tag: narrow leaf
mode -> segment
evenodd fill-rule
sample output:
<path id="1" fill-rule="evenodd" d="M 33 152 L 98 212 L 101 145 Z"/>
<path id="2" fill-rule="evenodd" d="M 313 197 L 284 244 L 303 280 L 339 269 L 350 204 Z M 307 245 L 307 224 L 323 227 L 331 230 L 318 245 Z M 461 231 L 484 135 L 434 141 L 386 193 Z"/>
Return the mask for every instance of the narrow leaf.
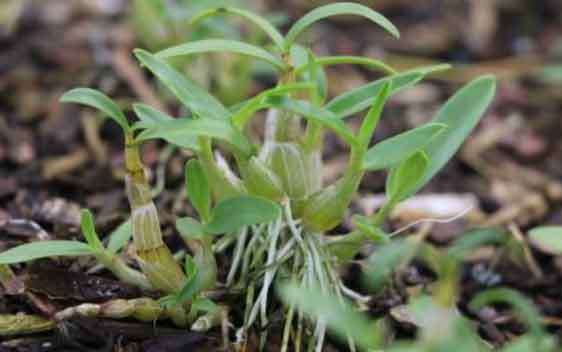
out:
<path id="1" fill-rule="evenodd" d="M 400 163 L 396 168 L 392 169 L 387 179 L 386 189 L 387 197 L 394 204 L 401 201 L 410 196 L 421 178 L 425 175 L 429 161 L 427 156 L 423 151 L 419 151 Z"/>
<path id="2" fill-rule="evenodd" d="M 140 120 L 133 125 L 133 129 L 158 129 L 161 125 L 174 120 L 175 119 L 164 113 L 144 104 L 134 104 L 133 109 L 135 113 Z M 199 151 L 199 145 L 197 136 L 179 136 L 171 134 L 166 139 L 172 144 L 184 149 L 195 151 Z"/>
<path id="3" fill-rule="evenodd" d="M 426 76 L 432 73 L 449 69 L 451 65 L 443 64 L 427 66 L 414 69 L 388 77 L 383 78 L 353 89 L 334 98 L 325 106 L 340 118 L 344 118 L 357 113 L 366 109 L 372 104 L 372 97 L 378 95 L 384 84 L 388 79 L 392 80 L 392 87 L 391 96 L 405 89 L 414 85 Z"/>
<path id="4" fill-rule="evenodd" d="M 195 119 L 189 118 L 179 118 L 167 122 L 163 122 L 153 128 L 145 130 L 136 137 L 138 141 L 161 138 L 172 144 L 184 147 L 188 145 L 179 141 L 183 139 L 192 140 L 198 137 L 209 137 L 221 140 L 229 144 L 244 154 L 249 155 L 252 151 L 252 146 L 245 136 L 228 121 L 206 118 L 199 118 Z"/>
<path id="5" fill-rule="evenodd" d="M 173 68 L 163 60 L 141 49 L 135 49 L 134 53 L 138 60 L 152 72 L 179 100 L 195 114 L 202 117 L 208 117 L 221 120 L 229 119 L 231 114 L 219 101 L 195 83 Z"/>
<path id="6" fill-rule="evenodd" d="M 286 70 L 287 66 L 278 58 L 267 51 L 256 46 L 239 41 L 219 39 L 208 39 L 204 40 L 194 41 L 168 48 L 157 53 L 156 56 L 160 58 L 170 58 L 180 56 L 184 56 L 202 53 L 217 52 L 230 52 L 248 56 L 262 60 L 269 63 L 281 71 Z"/>
<path id="7" fill-rule="evenodd" d="M 279 49 L 282 49 L 284 40 L 282 34 L 268 21 L 264 18 L 253 13 L 242 9 L 231 7 L 220 7 L 208 10 L 196 16 L 191 20 L 191 24 L 194 25 L 207 18 L 212 16 L 226 14 L 235 14 L 240 16 L 252 22 L 264 31 L 273 41 L 277 45 Z"/>
<path id="8" fill-rule="evenodd" d="M 93 252 L 89 245 L 85 243 L 76 241 L 60 240 L 53 240 L 51 241 L 39 241 L 21 245 L 2 252 L 0 255 L 0 264 L 11 264 L 29 261 L 37 259 L 58 256 L 75 256 L 92 255 Z"/>
<path id="9" fill-rule="evenodd" d="M 187 194 L 191 203 L 196 210 L 203 221 L 206 222 L 210 219 L 211 195 L 208 179 L 200 162 L 195 159 L 191 159 L 186 163 L 185 170 L 185 179 Z"/>
<path id="10" fill-rule="evenodd" d="M 365 57 L 355 56 L 328 56 L 326 57 L 319 57 L 315 59 L 316 64 L 322 66 L 327 66 L 347 64 L 359 65 L 364 66 L 370 69 L 379 70 L 385 73 L 392 75 L 398 73 L 392 68 L 390 66 L 379 60 Z M 296 68 L 295 71 L 296 74 L 300 74 L 307 69 L 307 65 L 303 65 Z"/>
<path id="11" fill-rule="evenodd" d="M 432 122 L 446 124 L 447 128 L 444 132 L 434 138 L 429 145 L 424 148 L 424 151 L 431 156 L 426 173 L 420 181 L 413 191 L 414 193 L 425 185 L 439 171 L 440 171 L 461 146 L 464 141 L 476 126 L 493 99 L 496 87 L 496 79 L 492 76 L 484 76 L 473 81 L 461 89 L 452 97 L 447 102 L 437 113 Z"/>
<path id="12" fill-rule="evenodd" d="M 130 240 L 133 234 L 133 228 L 131 219 L 130 218 L 124 222 L 117 227 L 109 236 L 109 242 L 107 246 L 107 250 L 112 253 L 115 254 L 121 250 Z"/>
<path id="13" fill-rule="evenodd" d="M 81 209 L 81 215 L 80 222 L 81 230 L 89 246 L 95 251 L 103 251 L 104 248 L 95 229 L 95 225 L 93 216 L 91 212 L 87 209 Z"/>
<path id="14" fill-rule="evenodd" d="M 336 97 L 324 107 L 334 113 L 337 117 L 341 119 L 345 118 L 369 108 L 373 102 L 373 98 L 379 95 L 385 84 L 389 80 L 391 80 L 392 88 L 390 95 L 396 94 L 404 89 L 412 86 L 421 80 L 425 76 L 419 72 L 408 72 L 385 78 L 383 78 L 351 90 Z"/>
<path id="15" fill-rule="evenodd" d="M 380 118 L 381 117 L 383 108 L 386 101 L 390 94 L 391 88 L 391 81 L 387 81 L 384 85 L 380 92 L 376 97 L 374 102 L 367 115 L 363 121 L 359 131 L 358 139 L 363 148 L 367 148 Z"/>
<path id="16" fill-rule="evenodd" d="M 142 124 L 142 128 L 146 128 L 151 127 L 158 124 L 162 122 L 166 122 L 174 119 L 174 118 L 148 105 L 140 103 L 134 103 L 133 106 L 133 110 L 139 119 Z M 137 123 L 135 126 L 139 124 Z"/>
<path id="17" fill-rule="evenodd" d="M 263 223 L 268 223 L 277 219 L 281 213 L 279 206 L 274 202 L 261 198 L 249 196 L 241 196 L 227 199 L 219 203 L 212 211 L 211 222 L 204 227 L 206 232 L 212 234 L 222 234 L 231 233 L 236 231 L 243 227 Z"/>
<path id="18" fill-rule="evenodd" d="M 376 349 L 378 347 L 379 334 L 374 325 L 362 314 L 353 310 L 347 303 L 342 303 L 335 297 L 322 292 L 318 289 L 309 289 L 301 287 L 295 284 L 289 284 L 280 288 L 280 298 L 289 306 L 294 306 L 301 311 L 317 320 L 325 322 L 329 329 L 343 341 L 349 336 L 356 343 L 365 350 Z"/>
<path id="19" fill-rule="evenodd" d="M 394 166 L 408 157 L 416 151 L 421 149 L 428 145 L 432 140 L 446 129 L 446 125 L 439 123 L 430 123 L 384 140 L 368 150 L 364 162 L 363 169 L 371 171 L 381 170 Z"/>
<path id="20" fill-rule="evenodd" d="M 286 36 L 285 43 L 285 49 L 289 48 L 296 40 L 301 33 L 314 23 L 325 18 L 338 15 L 355 15 L 367 18 L 380 26 L 397 38 L 400 36 L 398 29 L 384 16 L 366 6 L 349 2 L 340 2 L 319 7 L 311 11 L 296 22 L 290 29 Z"/>
<path id="21" fill-rule="evenodd" d="M 60 99 L 61 102 L 70 103 L 76 103 L 86 105 L 97 109 L 115 121 L 122 128 L 124 132 L 128 132 L 130 129 L 128 122 L 124 114 L 112 100 L 104 94 L 96 90 L 88 88 L 75 88 L 65 93 Z"/>

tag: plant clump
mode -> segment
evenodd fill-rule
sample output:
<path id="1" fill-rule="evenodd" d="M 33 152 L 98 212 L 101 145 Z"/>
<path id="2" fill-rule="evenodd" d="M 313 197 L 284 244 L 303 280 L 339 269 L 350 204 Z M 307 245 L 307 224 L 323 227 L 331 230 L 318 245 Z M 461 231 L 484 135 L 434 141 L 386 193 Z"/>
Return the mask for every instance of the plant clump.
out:
<path id="1" fill-rule="evenodd" d="M 362 5 L 351 3 L 336 3 L 314 9 L 295 23 L 284 36 L 266 20 L 252 13 L 236 8 L 222 7 L 206 11 L 192 19 L 193 27 L 213 16 L 238 15 L 260 28 L 272 42 L 264 48 L 231 39 L 206 39 L 192 41 L 153 53 L 138 48 L 133 52 L 140 64 L 157 78 L 181 103 L 188 115 L 175 118 L 142 103 L 133 104 L 132 109 L 139 120 L 130 124 L 121 109 L 107 96 L 88 88 L 77 88 L 66 93 L 61 100 L 95 107 L 118 123 L 123 130 L 126 167 L 125 187 L 131 209 L 130 230 L 110 238 L 109 245 L 104 246 L 95 232 L 91 213 L 83 211 L 82 229 L 87 242 L 65 241 L 37 242 L 0 253 L 0 264 L 8 264 L 50 256 L 93 255 L 121 280 L 163 293 L 159 304 L 169 310 L 180 306 L 192 328 L 208 328 L 217 322 L 221 307 L 209 299 L 208 292 L 223 283 L 228 289 L 243 291 L 244 312 L 235 343 L 243 350 L 252 332 L 259 331 L 261 348 L 265 347 L 274 304 L 273 289 L 276 283 L 290 281 L 343 302 L 345 298 L 356 299 L 359 295 L 344 285 L 337 271 L 366 243 L 387 244 L 392 241 L 382 227 L 385 217 L 395 205 L 416 193 L 447 163 L 479 121 L 494 96 L 495 79 L 488 75 L 472 81 L 450 98 L 430 122 L 372 145 L 372 137 L 388 99 L 434 72 L 449 68 L 445 65 L 425 67 L 399 72 L 390 65 L 374 58 L 347 56 L 319 56 L 297 42 L 305 30 L 318 21 L 334 15 L 357 15 L 365 17 L 395 37 L 399 37 L 398 29 L 382 15 Z M 185 168 L 187 194 L 198 216 L 177 218 L 176 227 L 190 253 L 181 266 L 163 240 L 158 214 L 142 161 L 141 144 L 153 139 L 162 139 L 172 145 L 193 152 L 194 158 L 188 161 Z M 265 62 L 278 73 L 278 84 L 247 100 L 228 107 L 174 67 L 171 59 L 218 51 L 234 53 Z M 330 320 L 322 317 L 311 321 L 306 319 L 298 303 L 287 299 L 284 316 L 282 349 L 309 347 L 321 352 Z M 353 216 L 354 229 L 351 233 L 327 236 L 345 219 L 363 177 L 367 172 L 387 172 L 386 203 L 372 216 Z M 328 100 L 325 66 L 354 63 L 381 72 L 384 77 Z M 322 181 L 322 155 L 326 133 L 333 133 L 349 146 L 349 159 L 343 175 L 334 184 L 324 185 Z M 225 282 L 218 282 L 215 254 L 232 248 L 231 262 Z M 263 139 L 252 139 L 246 126 L 266 109 L 266 129 Z M 119 252 L 131 237 L 134 244 L 136 267 L 132 267 L 121 259 Z M 355 131 L 345 123 L 350 117 L 363 114 L 359 129 Z M 350 348 L 361 342 L 352 334 L 345 334 Z M 151 318 L 158 318 L 162 310 L 154 309 Z M 132 312 L 133 305 L 119 302 Z"/>

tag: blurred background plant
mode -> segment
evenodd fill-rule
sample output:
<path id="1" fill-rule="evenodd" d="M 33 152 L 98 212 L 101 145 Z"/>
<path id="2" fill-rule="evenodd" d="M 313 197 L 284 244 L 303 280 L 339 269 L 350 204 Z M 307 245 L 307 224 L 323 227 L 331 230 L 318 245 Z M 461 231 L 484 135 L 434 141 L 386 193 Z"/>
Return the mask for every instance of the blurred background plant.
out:
<path id="1" fill-rule="evenodd" d="M 130 20 L 141 46 L 153 52 L 194 40 L 206 39 L 217 37 L 243 41 L 260 46 L 266 41 L 266 36 L 262 32 L 246 26 L 239 18 L 227 16 L 207 19 L 201 24 L 193 25 L 192 21 L 194 16 L 201 13 L 205 10 L 225 6 L 241 7 L 247 10 L 259 13 L 260 7 L 257 0 L 200 0 L 196 1 L 188 0 L 133 0 L 130 15 Z M 173 60 L 174 65 L 208 89 L 212 90 L 219 99 L 227 105 L 231 105 L 248 97 L 252 86 L 252 77 L 259 75 L 274 75 L 268 66 L 251 60 L 246 57 L 227 53 L 214 53 L 203 57 L 184 56 Z M 286 20 L 282 13 L 276 14 L 271 13 L 267 15 L 276 25 L 282 25 Z"/>

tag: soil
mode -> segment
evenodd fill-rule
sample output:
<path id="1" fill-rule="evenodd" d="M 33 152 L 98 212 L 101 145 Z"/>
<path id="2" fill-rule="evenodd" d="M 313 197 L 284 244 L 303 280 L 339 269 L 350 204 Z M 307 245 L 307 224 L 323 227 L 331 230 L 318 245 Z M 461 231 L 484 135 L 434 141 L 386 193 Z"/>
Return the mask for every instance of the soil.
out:
<path id="1" fill-rule="evenodd" d="M 477 324 L 482 337 L 498 347 L 526 330 L 506 309 L 492 308 L 485 312 L 470 312 L 466 305 L 475 294 L 489 287 L 511 287 L 524 294 L 536 304 L 549 331 L 562 339 L 562 258 L 531 245 L 525 236 L 526 231 L 536 225 L 562 225 L 562 83 L 546 83 L 540 76 L 542 65 L 562 59 L 562 4 L 558 1 L 434 1 L 377 1 L 373 8 L 380 10 L 398 25 L 404 37 L 396 42 L 368 22 L 347 18 L 324 21 L 309 32 L 307 39 L 318 53 L 337 55 L 362 55 L 382 57 L 400 70 L 425 62 L 450 62 L 456 66 L 449 73 L 437 75 L 391 100 L 375 137 L 376 141 L 427 121 L 446 98 L 467 81 L 480 74 L 493 73 L 499 77 L 498 94 L 487 115 L 459 153 L 422 193 L 425 202 L 396 211 L 386 225 L 390 232 L 423 217 L 451 217 L 471 206 L 469 215 L 427 229 L 426 241 L 443 248 L 476 226 L 494 227 L 511 239 L 513 251 L 498 246 L 478 249 L 463 264 L 459 308 Z M 81 239 L 79 228 L 80 207 L 92 209 L 99 234 L 108 234 L 127 218 L 128 208 L 124 192 L 121 131 L 113 123 L 103 123 L 91 110 L 58 103 L 61 93 L 76 86 L 96 87 L 123 104 L 137 99 L 178 112 L 176 103 L 162 97 L 128 52 L 141 45 L 131 26 L 125 1 L 109 0 L 99 2 L 50 0 L 28 2 L 12 29 L 0 22 L 0 251 L 28 241 L 48 239 Z M 0 343 L 0 351 L 204 351 L 221 349 L 220 328 L 207 334 L 194 333 L 165 322 L 154 324 L 128 320 L 76 318 L 61 323 L 56 330 Z M 75 304 L 141 296 L 138 290 L 113 280 L 106 272 L 85 273 L 88 264 L 84 259 L 44 260 L 32 266 L 13 266 L 18 276 L 12 285 L 0 288 L 0 314 L 22 312 L 47 314 Z M 167 240 L 172 249 L 180 246 L 172 225 L 177 215 L 193 212 L 183 195 L 183 166 L 189 155 L 157 143 L 144 145 L 143 158 L 152 173 L 152 183 L 166 185 L 156 200 Z M 375 317 L 391 316 L 392 309 L 406 302 L 412 289 L 429 286 L 436 276 L 420 263 L 414 262 L 399 273 L 400 279 L 372 302 L 369 311 Z M 377 74 L 348 66 L 329 69 L 331 96 L 376 78 Z M 352 210 L 369 213 L 375 209 L 378 197 L 384 190 L 384 174 L 368 175 Z M 325 155 L 327 182 L 334 180 L 344 166 L 346 147 L 330 135 Z M 296 18 L 306 11 L 308 1 L 261 1 L 264 7 Z M 352 265 L 342 273 L 350 285 L 359 290 L 359 265 Z M 413 336 L 416 327 L 392 318 L 399 337 Z M 226 292 L 221 299 L 235 308 L 239 295 Z M 271 83 L 260 76 L 253 81 L 253 92 Z M 429 209 L 434 203 L 447 205 L 446 215 Z M 219 267 L 225 272 L 230 258 L 219 257 Z M 345 347 L 330 343 L 326 350 L 339 350 Z M 281 338 L 272 334 L 271 351 Z M 400 235 L 419 234 L 419 226 Z M 281 331 L 273 322 L 272 331 Z M 344 224 L 336 232 L 347 230 Z"/>

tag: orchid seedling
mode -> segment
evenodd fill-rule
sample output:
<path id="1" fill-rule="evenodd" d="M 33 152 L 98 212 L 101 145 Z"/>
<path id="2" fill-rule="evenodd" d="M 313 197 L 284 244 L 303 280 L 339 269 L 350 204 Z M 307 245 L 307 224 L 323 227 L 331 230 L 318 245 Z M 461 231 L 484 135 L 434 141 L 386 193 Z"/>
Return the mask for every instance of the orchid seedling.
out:
<path id="1" fill-rule="evenodd" d="M 392 242 L 383 229 L 385 218 L 395 205 L 419 191 L 445 166 L 480 120 L 493 98 L 495 90 L 495 77 L 485 76 L 468 83 L 449 99 L 430 122 L 374 144 L 372 140 L 387 101 L 394 95 L 412 86 L 433 72 L 447 69 L 448 65 L 423 67 L 402 72 L 377 59 L 351 56 L 319 56 L 298 42 L 304 32 L 318 21 L 335 15 L 355 15 L 367 18 L 394 37 L 399 38 L 398 29 L 384 16 L 363 5 L 345 2 L 326 5 L 313 10 L 294 23 L 284 35 L 264 18 L 242 9 L 222 7 L 205 11 L 191 20 L 194 27 L 214 16 L 238 16 L 265 32 L 271 43 L 263 47 L 228 39 L 207 39 L 192 41 L 153 53 L 140 49 L 133 50 L 138 62 L 174 95 L 188 114 L 181 117 L 172 117 L 145 104 L 132 105 L 138 121 L 131 125 L 112 101 L 100 93 L 86 88 L 70 91 L 62 99 L 96 107 L 118 123 L 125 133 L 126 186 L 132 213 L 133 240 L 138 265 L 151 286 L 165 293 L 164 303 L 169 306 L 188 305 L 205 298 L 204 291 L 223 283 L 228 289 L 244 292 L 243 323 L 237 327 L 238 345 L 245 347 L 253 330 L 258 327 L 261 349 L 266 345 L 274 297 L 272 293 L 276 281 L 290 279 L 305 288 L 318 288 L 324 295 L 339 297 L 357 294 L 343 285 L 338 271 L 367 243 L 381 244 Z M 188 257 L 183 271 L 162 239 L 157 210 L 150 195 L 139 148 L 143 142 L 156 139 L 192 152 L 195 157 L 186 164 L 187 194 L 199 217 L 181 217 L 175 225 L 193 255 Z M 270 66 L 278 75 L 278 84 L 251 98 L 228 107 L 169 63 L 176 58 L 216 52 L 227 52 L 258 60 Z M 367 172 L 387 172 L 386 204 L 376 213 L 353 216 L 354 229 L 348 234 L 333 234 L 346 217 L 364 176 Z M 290 300 L 284 310 L 283 337 L 297 346 L 313 346 L 319 352 L 323 347 L 327 325 L 324 319 L 305 320 L 300 306 Z M 381 78 L 329 99 L 326 65 L 357 64 L 382 74 Z M 333 133 L 349 147 L 349 158 L 343 174 L 334 184 L 323 185 L 322 158 L 326 133 Z M 227 249 L 233 253 L 225 282 L 219 282 L 214 254 Z M 253 138 L 248 131 L 249 122 L 262 115 L 265 110 L 266 120 L 263 138 Z M 32 260 L 24 255 L 13 259 L 11 255 L 17 248 L 0 254 L 0 264 Z M 364 113 L 357 132 L 347 124 L 347 120 Z M 90 246 L 79 244 L 78 254 L 90 254 Z M 73 255 L 52 250 L 48 255 Z"/>

